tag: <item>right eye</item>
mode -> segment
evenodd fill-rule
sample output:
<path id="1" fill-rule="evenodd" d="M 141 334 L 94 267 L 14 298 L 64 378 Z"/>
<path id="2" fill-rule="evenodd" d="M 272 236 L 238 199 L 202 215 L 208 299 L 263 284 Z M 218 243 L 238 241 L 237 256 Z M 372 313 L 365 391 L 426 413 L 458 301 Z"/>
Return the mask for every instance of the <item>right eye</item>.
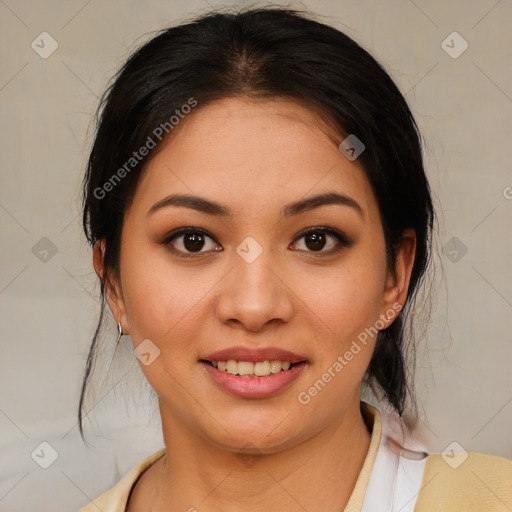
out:
<path id="1" fill-rule="evenodd" d="M 217 248 L 208 249 L 208 241 L 212 242 L 216 243 L 214 239 L 203 229 L 189 227 L 191 228 L 182 228 L 167 235 L 162 242 L 162 244 L 169 248 L 172 252 L 177 253 L 181 256 L 186 257 L 192 257 L 197 254 L 222 250 L 222 249 L 217 243 Z M 206 244 L 207 249 L 203 250 Z"/>

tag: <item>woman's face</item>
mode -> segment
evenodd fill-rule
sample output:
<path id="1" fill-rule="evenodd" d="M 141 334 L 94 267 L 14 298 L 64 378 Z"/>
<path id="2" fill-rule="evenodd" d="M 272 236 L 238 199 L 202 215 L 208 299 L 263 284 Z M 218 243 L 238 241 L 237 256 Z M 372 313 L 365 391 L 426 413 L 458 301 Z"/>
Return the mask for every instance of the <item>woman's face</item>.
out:
<path id="1" fill-rule="evenodd" d="M 269 453 L 297 444 L 341 422 L 345 412 L 359 403 L 360 385 L 374 348 L 375 329 L 389 326 L 397 304 L 404 302 L 414 247 L 413 239 L 396 282 L 386 267 L 385 242 L 377 204 L 369 183 L 357 160 L 350 162 L 326 134 L 309 110 L 290 100 L 278 99 L 254 102 L 231 98 L 198 107 L 182 121 L 171 139 L 148 164 L 141 177 L 132 204 L 125 214 L 120 255 L 121 282 L 116 284 L 116 295 L 109 294 L 109 305 L 132 338 L 135 349 L 140 345 L 142 371 L 158 395 L 164 428 L 181 429 L 216 446 L 235 451 L 248 442 Z M 232 359 L 243 364 L 227 364 L 231 372 L 267 373 L 279 370 L 278 360 L 297 363 L 290 369 L 265 377 L 244 377 L 219 370 L 206 361 Z M 168 197 L 193 196 L 174 205 Z M 310 201 L 314 197 L 328 194 L 327 201 Z M 175 233 L 186 227 L 190 233 Z"/>

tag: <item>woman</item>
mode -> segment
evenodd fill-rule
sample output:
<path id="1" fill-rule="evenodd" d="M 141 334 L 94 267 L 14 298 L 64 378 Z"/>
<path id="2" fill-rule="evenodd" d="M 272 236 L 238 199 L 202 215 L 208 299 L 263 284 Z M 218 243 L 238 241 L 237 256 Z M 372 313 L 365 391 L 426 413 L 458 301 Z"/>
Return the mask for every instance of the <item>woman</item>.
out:
<path id="1" fill-rule="evenodd" d="M 101 116 L 84 181 L 84 231 L 93 248 L 94 267 L 119 330 L 118 341 L 128 333 L 145 377 L 158 396 L 165 447 L 136 466 L 113 488 L 82 510 L 104 511 L 367 511 L 502 510 L 512 507 L 512 462 L 498 457 L 453 453 L 453 462 L 440 455 L 407 451 L 390 439 L 378 410 L 360 399 L 363 385 L 368 385 L 401 417 L 413 400 L 406 357 L 412 340 L 403 335 L 419 288 L 429 267 L 434 211 L 422 160 L 420 136 L 407 104 L 389 76 L 369 54 L 343 33 L 291 9 L 255 9 L 233 14 L 214 13 L 160 33 L 131 56 L 104 97 Z M 98 328 L 89 355 L 80 404 L 79 421 L 82 433 L 82 403 L 95 356 Z"/>

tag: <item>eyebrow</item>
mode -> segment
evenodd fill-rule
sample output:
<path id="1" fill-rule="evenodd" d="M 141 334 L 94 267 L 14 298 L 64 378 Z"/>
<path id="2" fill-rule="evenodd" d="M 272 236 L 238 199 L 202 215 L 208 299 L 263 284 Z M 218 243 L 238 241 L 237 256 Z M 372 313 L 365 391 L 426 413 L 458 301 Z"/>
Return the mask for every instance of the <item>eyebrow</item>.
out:
<path id="1" fill-rule="evenodd" d="M 185 194 L 172 194 L 159 201 L 152 206 L 147 213 L 148 216 L 163 208 L 170 207 L 186 207 L 212 216 L 229 217 L 233 217 L 233 211 L 228 207 L 207 199 L 198 196 Z M 364 212 L 361 206 L 352 198 L 346 195 L 335 192 L 330 192 L 313 196 L 285 205 L 281 211 L 281 215 L 286 218 L 327 205 L 339 205 L 351 207 L 364 219 Z"/>

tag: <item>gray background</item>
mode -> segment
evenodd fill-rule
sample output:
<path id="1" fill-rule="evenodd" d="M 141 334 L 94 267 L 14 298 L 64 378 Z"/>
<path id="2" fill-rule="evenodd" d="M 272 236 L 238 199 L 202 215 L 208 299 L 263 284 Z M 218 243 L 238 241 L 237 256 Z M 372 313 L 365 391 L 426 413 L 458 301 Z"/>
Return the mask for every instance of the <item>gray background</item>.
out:
<path id="1" fill-rule="evenodd" d="M 107 82 L 133 48 L 149 38 L 149 33 L 221 4 L 203 1 L 56 1 L 0 0 L 1 67 L 0 82 L 1 123 L 0 254 L 0 315 L 2 343 L 0 378 L 0 421 L 2 460 L 0 502 L 1 511 L 75 511 L 110 487 L 136 463 L 163 445 L 155 402 L 128 347 L 129 339 L 105 380 L 97 380 L 96 404 L 86 425 L 91 446 L 83 446 L 76 427 L 76 408 L 85 359 L 96 322 L 99 292 L 90 251 L 80 230 L 79 187 L 92 137 L 92 115 Z M 425 160 L 440 219 L 435 304 L 430 326 L 418 348 L 417 388 L 422 422 L 422 440 L 430 451 L 441 452 L 454 440 L 467 450 L 512 458 L 512 339 L 512 301 L 511 256 L 512 184 L 511 161 L 512 78 L 511 1 L 374 0 L 324 1 L 289 3 L 295 7 L 310 9 L 366 47 L 388 70 L 406 96 L 426 140 Z M 52 42 L 40 33 L 47 31 L 59 46 L 47 59 L 39 56 Z M 45 470 L 35 460 L 50 462 L 52 451 L 40 442 L 49 442 L 59 457 Z M 111 316 L 105 342 L 112 346 L 117 332 Z M 463 40 L 449 35 L 456 30 L 469 46 L 460 56 Z"/>

